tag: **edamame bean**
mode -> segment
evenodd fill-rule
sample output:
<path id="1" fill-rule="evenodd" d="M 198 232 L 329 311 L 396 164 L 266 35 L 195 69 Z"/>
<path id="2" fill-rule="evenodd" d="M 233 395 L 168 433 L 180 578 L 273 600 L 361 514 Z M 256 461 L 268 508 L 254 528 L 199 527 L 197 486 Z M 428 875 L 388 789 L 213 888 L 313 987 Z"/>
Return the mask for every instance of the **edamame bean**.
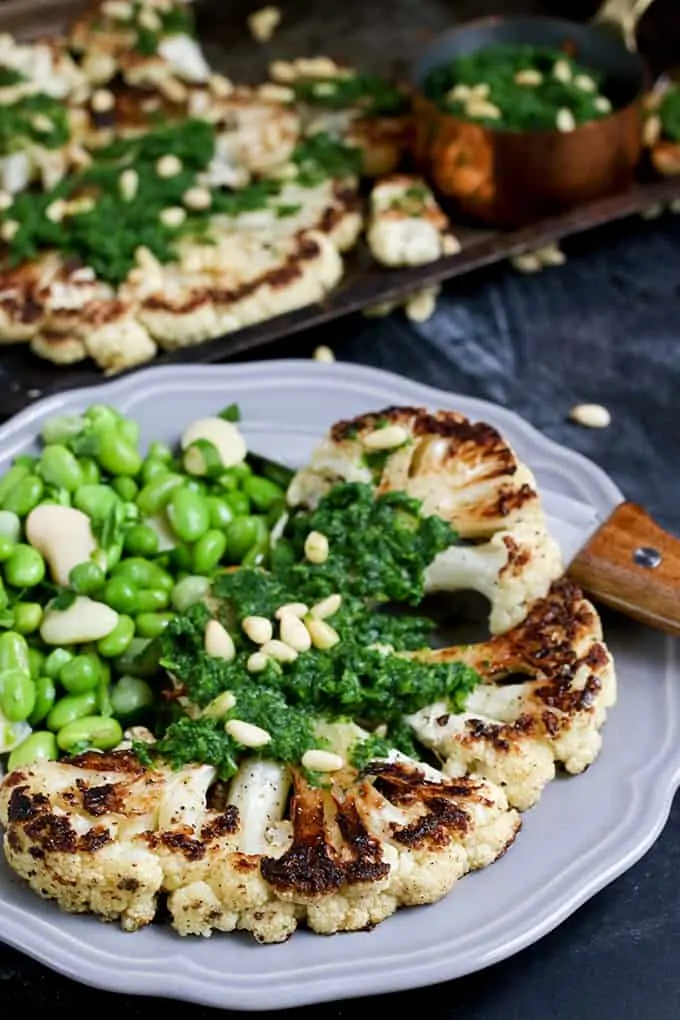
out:
<path id="1" fill-rule="evenodd" d="M 85 561 L 72 568 L 69 574 L 70 585 L 77 594 L 86 595 L 93 595 L 100 591 L 104 585 L 106 580 L 105 574 L 101 567 L 96 563 L 92 561 Z"/>
<path id="2" fill-rule="evenodd" d="M 28 656 L 29 674 L 34 681 L 37 680 L 40 675 L 42 675 L 44 663 L 46 658 L 45 653 L 39 649 L 29 646 L 28 651 Z"/>
<path id="3" fill-rule="evenodd" d="M 85 418 L 95 430 L 99 430 L 117 427 L 121 419 L 120 413 L 115 409 L 107 405 L 99 404 L 95 404 L 87 408 L 84 413 Z"/>
<path id="4" fill-rule="evenodd" d="M 28 649 L 28 644 L 23 636 L 13 631 L 6 631 L 0 635 L 0 674 L 10 670 L 16 670 L 30 675 L 30 667 Z"/>
<path id="5" fill-rule="evenodd" d="M 202 599 L 206 595 L 210 588 L 210 578 L 197 575 L 188 575 L 180 580 L 175 586 L 171 594 L 171 602 L 174 608 L 179 612 L 183 612 L 191 606 Z"/>
<path id="6" fill-rule="evenodd" d="M 173 454 L 171 448 L 166 444 L 159 441 L 152 441 L 149 446 L 147 456 L 156 458 L 161 460 L 168 461 L 173 460 Z"/>
<path id="7" fill-rule="evenodd" d="M 230 524 L 234 517 L 234 513 L 225 500 L 215 496 L 207 496 L 206 501 L 210 517 L 210 527 L 214 529 L 223 530 Z"/>
<path id="8" fill-rule="evenodd" d="M 138 524 L 129 529 L 124 538 L 124 547 L 127 552 L 134 556 L 150 556 L 154 555 L 158 552 L 160 541 L 158 534 L 152 527 L 144 524 Z"/>
<path id="9" fill-rule="evenodd" d="M 165 507 L 174 490 L 183 484 L 183 477 L 178 474 L 170 473 L 156 477 L 141 489 L 137 497 L 137 504 L 143 516 L 152 516 Z"/>
<path id="10" fill-rule="evenodd" d="M 268 555 L 270 539 L 268 530 L 266 523 L 262 517 L 255 517 L 256 533 L 256 538 L 253 544 L 244 555 L 242 561 L 242 565 L 247 567 L 263 565 Z"/>
<path id="11" fill-rule="evenodd" d="M 103 484 L 82 485 L 74 493 L 73 502 L 74 506 L 95 520 L 105 519 L 114 506 L 120 502 L 118 495 L 108 486 Z"/>
<path id="12" fill-rule="evenodd" d="M 15 457 L 14 464 L 26 467 L 29 471 L 33 472 L 38 462 L 38 458 L 28 454 L 23 454 Z"/>
<path id="13" fill-rule="evenodd" d="M 197 574 L 209 574 L 217 567 L 225 553 L 227 545 L 227 538 L 223 531 L 209 530 L 196 542 L 193 552 L 193 568 Z"/>
<path id="14" fill-rule="evenodd" d="M 0 563 L 4 562 L 8 559 L 15 547 L 16 543 L 8 537 L 0 535 Z"/>
<path id="15" fill-rule="evenodd" d="M 156 477 L 170 473 L 170 469 L 166 460 L 149 456 L 147 456 L 142 463 L 140 475 L 142 484 L 146 484 Z"/>
<path id="16" fill-rule="evenodd" d="M 111 633 L 97 643 L 97 650 L 99 654 L 105 658 L 116 658 L 122 655 L 128 648 L 134 636 L 135 628 L 134 620 L 129 616 L 122 614 L 119 617 L 117 625 Z"/>
<path id="17" fill-rule="evenodd" d="M 167 505 L 167 513 L 169 522 L 175 534 L 182 540 L 190 543 L 196 541 L 205 534 L 209 528 L 210 522 L 209 512 L 204 498 L 197 493 L 192 491 L 185 485 L 173 491 Z"/>
<path id="18" fill-rule="evenodd" d="M 21 518 L 27 516 L 34 507 L 38 505 L 44 493 L 44 484 L 42 479 L 36 475 L 29 474 L 21 479 L 11 490 L 2 502 L 2 509 L 16 514 Z"/>
<path id="19" fill-rule="evenodd" d="M 250 512 L 250 500 L 246 493 L 241 491 L 234 491 L 226 495 L 225 499 L 235 515 L 240 516 L 247 516 Z"/>
<path id="20" fill-rule="evenodd" d="M 243 481 L 243 480 L 252 474 L 252 467 L 245 461 L 243 461 L 234 465 L 227 469 L 227 473 L 232 475 L 240 485 Z"/>
<path id="21" fill-rule="evenodd" d="M 46 486 L 43 497 L 40 504 L 49 503 L 65 506 L 71 506 L 72 502 L 71 493 L 66 488 L 56 488 L 52 486 Z"/>
<path id="22" fill-rule="evenodd" d="M 113 475 L 128 476 L 136 476 L 140 470 L 142 461 L 134 443 L 124 434 L 122 430 L 110 428 L 102 431 L 99 436 L 97 459 L 102 468 Z"/>
<path id="23" fill-rule="evenodd" d="M 64 665 L 59 675 L 60 682 L 69 694 L 81 694 L 94 689 L 99 685 L 100 675 L 96 660 L 90 654 L 77 655 Z"/>
<path id="24" fill-rule="evenodd" d="M 38 603 L 31 602 L 21 603 L 16 604 L 13 608 L 13 612 L 14 620 L 13 624 L 14 630 L 23 635 L 31 634 L 38 630 L 42 621 L 43 613 L 43 607 Z M 29 648 L 29 657 L 33 650 Z"/>
<path id="25" fill-rule="evenodd" d="M 202 481 L 195 478 L 190 478 L 185 480 L 183 488 L 204 498 L 207 493 L 207 485 Z"/>
<path id="26" fill-rule="evenodd" d="M 99 483 L 101 476 L 99 466 L 93 458 L 87 457 L 83 457 L 78 460 L 81 470 L 82 480 L 81 485 L 94 485 Z"/>
<path id="27" fill-rule="evenodd" d="M 150 685 L 143 679 L 124 674 L 111 689 L 111 701 L 113 712 L 118 716 L 130 716 L 152 705 L 154 700 L 154 694 Z"/>
<path id="28" fill-rule="evenodd" d="M 45 482 L 49 485 L 65 489 L 70 492 L 75 490 L 83 484 L 82 469 L 75 456 L 66 446 L 59 444 L 45 446 L 42 452 L 38 466 L 38 470 Z"/>
<path id="29" fill-rule="evenodd" d="M 126 502 L 130 502 L 136 499 L 139 489 L 138 485 L 133 478 L 124 476 L 113 478 L 110 484 L 119 497 Z"/>
<path id="30" fill-rule="evenodd" d="M 0 577 L 0 611 L 8 610 L 9 602 L 9 597 L 3 580 Z"/>
<path id="31" fill-rule="evenodd" d="M 62 444 L 73 438 L 81 432 L 82 432 L 86 425 L 85 419 L 79 415 L 68 415 L 55 417 L 46 421 L 41 430 L 41 438 L 45 444 Z"/>
<path id="32" fill-rule="evenodd" d="M 268 512 L 275 504 L 282 503 L 285 498 L 285 492 L 278 485 L 266 478 L 251 475 L 243 480 L 242 487 L 257 510 L 264 513 Z"/>
<path id="33" fill-rule="evenodd" d="M 46 731 L 33 732 L 10 753 L 8 760 L 8 771 L 12 771 L 18 768 L 28 765 L 39 760 L 55 760 L 58 756 L 58 749 L 55 735 Z"/>
<path id="34" fill-rule="evenodd" d="M 14 548 L 8 559 L 4 562 L 4 575 L 8 583 L 18 588 L 30 588 L 39 585 L 44 579 L 46 570 L 45 561 L 39 552 L 27 544 L 19 543 Z"/>
<path id="35" fill-rule="evenodd" d="M 23 465 L 15 463 L 0 479 L 0 506 L 6 498 L 19 482 L 29 475 L 29 468 Z"/>
<path id="36" fill-rule="evenodd" d="M 95 691 L 91 690 L 84 693 L 68 695 L 58 700 L 48 714 L 46 720 L 46 725 L 49 730 L 57 732 L 70 723 L 86 716 L 96 708 L 97 698 Z"/>
<path id="37" fill-rule="evenodd" d="M 118 612 L 128 614 L 135 611 L 137 606 L 137 589 L 126 577 L 120 576 L 115 576 L 110 578 L 104 587 L 102 597 L 104 602 Z"/>
<path id="38" fill-rule="evenodd" d="M 188 572 L 191 568 L 193 560 L 193 551 L 191 546 L 185 543 L 178 542 L 171 555 L 173 565 L 176 571 L 184 570 Z"/>
<path id="39" fill-rule="evenodd" d="M 157 588 L 169 592 L 174 587 L 174 579 L 169 573 L 156 564 L 141 557 L 129 557 L 116 566 L 112 572 L 112 576 L 125 578 L 138 588 Z"/>
<path id="40" fill-rule="evenodd" d="M 226 532 L 227 544 L 226 554 L 229 561 L 233 564 L 239 564 L 247 552 L 257 541 L 260 534 L 257 518 L 248 516 L 237 516 L 228 527 Z"/>
<path id="41" fill-rule="evenodd" d="M 88 748 L 95 748 L 101 750 L 108 750 L 116 746 L 122 739 L 122 729 L 119 723 L 113 717 L 91 716 L 85 716 L 67 724 L 58 731 L 56 740 L 59 748 L 67 753 L 71 753 Z"/>
<path id="42" fill-rule="evenodd" d="M 0 512 L 0 537 L 9 541 L 13 544 L 19 541 L 21 534 L 21 522 L 18 516 L 14 512 L 4 510 Z"/>
<path id="43" fill-rule="evenodd" d="M 43 671 L 45 675 L 53 679 L 57 679 L 64 665 L 73 658 L 73 653 L 67 649 L 62 647 L 58 647 L 48 654 L 43 666 Z"/>
<path id="44" fill-rule="evenodd" d="M 138 615 L 135 620 L 136 632 L 140 637 L 153 638 L 158 637 L 172 620 L 174 614 L 170 613 L 154 612 L 146 612 Z"/>
<path id="45" fill-rule="evenodd" d="M 9 722 L 23 722 L 29 717 L 35 705 L 36 697 L 36 690 L 35 685 L 28 672 L 17 669 L 10 669 L 0 673 L 0 709 Z"/>
<path id="46" fill-rule="evenodd" d="M 28 718 L 28 722 L 33 727 L 44 720 L 54 705 L 56 697 L 56 688 L 53 678 L 43 675 L 38 677 L 34 680 L 35 688 L 35 701 L 33 709 Z"/>
<path id="47" fill-rule="evenodd" d="M 119 415 L 119 431 L 129 444 L 136 448 L 139 443 L 141 430 L 138 421 Z"/>
<path id="48" fill-rule="evenodd" d="M 169 594 L 166 590 L 151 588 L 153 589 L 139 589 L 137 592 L 137 604 L 136 608 L 139 613 L 155 612 L 167 608 L 169 601 Z"/>
<path id="49" fill-rule="evenodd" d="M 230 473 L 230 470 L 226 470 L 215 479 L 217 486 L 226 493 L 229 492 L 233 492 L 237 490 L 239 484 L 238 480 L 234 475 Z"/>

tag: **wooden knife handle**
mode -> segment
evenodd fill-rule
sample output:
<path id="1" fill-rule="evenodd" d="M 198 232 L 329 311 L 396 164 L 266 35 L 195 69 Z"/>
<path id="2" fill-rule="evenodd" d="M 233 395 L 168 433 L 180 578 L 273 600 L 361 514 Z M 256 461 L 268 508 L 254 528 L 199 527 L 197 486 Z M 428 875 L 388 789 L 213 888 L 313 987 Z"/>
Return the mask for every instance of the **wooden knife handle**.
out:
<path id="1" fill-rule="evenodd" d="M 625 501 L 617 507 L 577 556 L 569 568 L 569 576 L 595 600 L 654 627 L 675 635 L 680 635 L 680 540 L 662 529 L 639 505 Z"/>

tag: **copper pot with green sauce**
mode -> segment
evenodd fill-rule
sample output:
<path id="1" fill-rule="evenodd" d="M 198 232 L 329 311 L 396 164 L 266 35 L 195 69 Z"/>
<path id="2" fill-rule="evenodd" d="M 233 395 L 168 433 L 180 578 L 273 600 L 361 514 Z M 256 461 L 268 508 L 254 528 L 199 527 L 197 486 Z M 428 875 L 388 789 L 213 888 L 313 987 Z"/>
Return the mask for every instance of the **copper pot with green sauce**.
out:
<path id="1" fill-rule="evenodd" d="M 443 34 L 427 48 L 413 69 L 417 131 L 414 158 L 442 196 L 453 201 L 458 213 L 500 227 L 518 227 L 621 190 L 632 181 L 641 153 L 641 100 L 645 85 L 645 65 L 638 55 L 628 50 L 624 42 L 599 26 L 578 24 L 554 18 L 524 17 L 492 18 L 469 23 Z"/>

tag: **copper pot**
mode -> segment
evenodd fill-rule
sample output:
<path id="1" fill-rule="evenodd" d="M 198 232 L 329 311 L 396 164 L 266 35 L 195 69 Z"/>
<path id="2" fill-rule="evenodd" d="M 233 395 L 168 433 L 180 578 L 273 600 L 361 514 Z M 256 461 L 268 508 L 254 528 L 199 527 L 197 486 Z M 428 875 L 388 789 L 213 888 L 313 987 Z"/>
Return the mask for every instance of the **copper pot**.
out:
<path id="1" fill-rule="evenodd" d="M 555 18 L 525 17 L 494 17 L 465 24 L 438 37 L 422 55 L 413 72 L 416 129 L 415 158 L 419 168 L 434 185 L 442 197 L 453 201 L 459 213 L 498 227 L 518 227 L 625 188 L 632 181 L 641 153 L 641 100 L 647 82 L 643 60 L 620 39 L 599 26 L 579 24 Z M 613 113 L 564 133 L 557 130 L 515 131 L 490 129 L 441 111 L 423 92 L 423 84 L 429 72 L 463 55 L 500 43 L 526 43 L 566 49 L 576 60 L 605 74 L 605 89 L 614 106 Z"/>

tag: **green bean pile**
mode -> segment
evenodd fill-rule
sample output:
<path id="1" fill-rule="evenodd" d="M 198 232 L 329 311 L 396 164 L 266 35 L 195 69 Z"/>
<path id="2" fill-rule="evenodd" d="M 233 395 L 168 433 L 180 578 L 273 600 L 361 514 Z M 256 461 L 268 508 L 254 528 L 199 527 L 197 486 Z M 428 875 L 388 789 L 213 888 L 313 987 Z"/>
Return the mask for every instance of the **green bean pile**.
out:
<path id="1" fill-rule="evenodd" d="M 0 480 L 0 753 L 9 752 L 9 770 L 39 758 L 51 759 L 92 748 L 107 750 L 122 742 L 125 728 L 151 719 L 159 704 L 152 680 L 159 669 L 157 639 L 173 617 L 205 596 L 216 573 L 230 566 L 268 564 L 271 529 L 283 512 L 289 472 L 248 453 L 235 425 L 239 409 L 232 404 L 218 418 L 230 422 L 237 439 L 235 461 L 226 464 L 218 445 L 200 436 L 178 451 L 156 441 L 141 455 L 139 424 L 110 407 L 96 404 L 79 415 L 51 419 L 44 424 L 40 454 L 19 456 Z M 70 568 L 67 582 L 55 580 L 55 565 L 35 537 L 29 540 L 35 508 L 51 505 L 74 508 L 89 519 L 92 552 Z M 107 631 L 96 638 L 54 641 L 54 634 L 80 625 L 94 605 L 100 621 L 104 613 Z"/>

